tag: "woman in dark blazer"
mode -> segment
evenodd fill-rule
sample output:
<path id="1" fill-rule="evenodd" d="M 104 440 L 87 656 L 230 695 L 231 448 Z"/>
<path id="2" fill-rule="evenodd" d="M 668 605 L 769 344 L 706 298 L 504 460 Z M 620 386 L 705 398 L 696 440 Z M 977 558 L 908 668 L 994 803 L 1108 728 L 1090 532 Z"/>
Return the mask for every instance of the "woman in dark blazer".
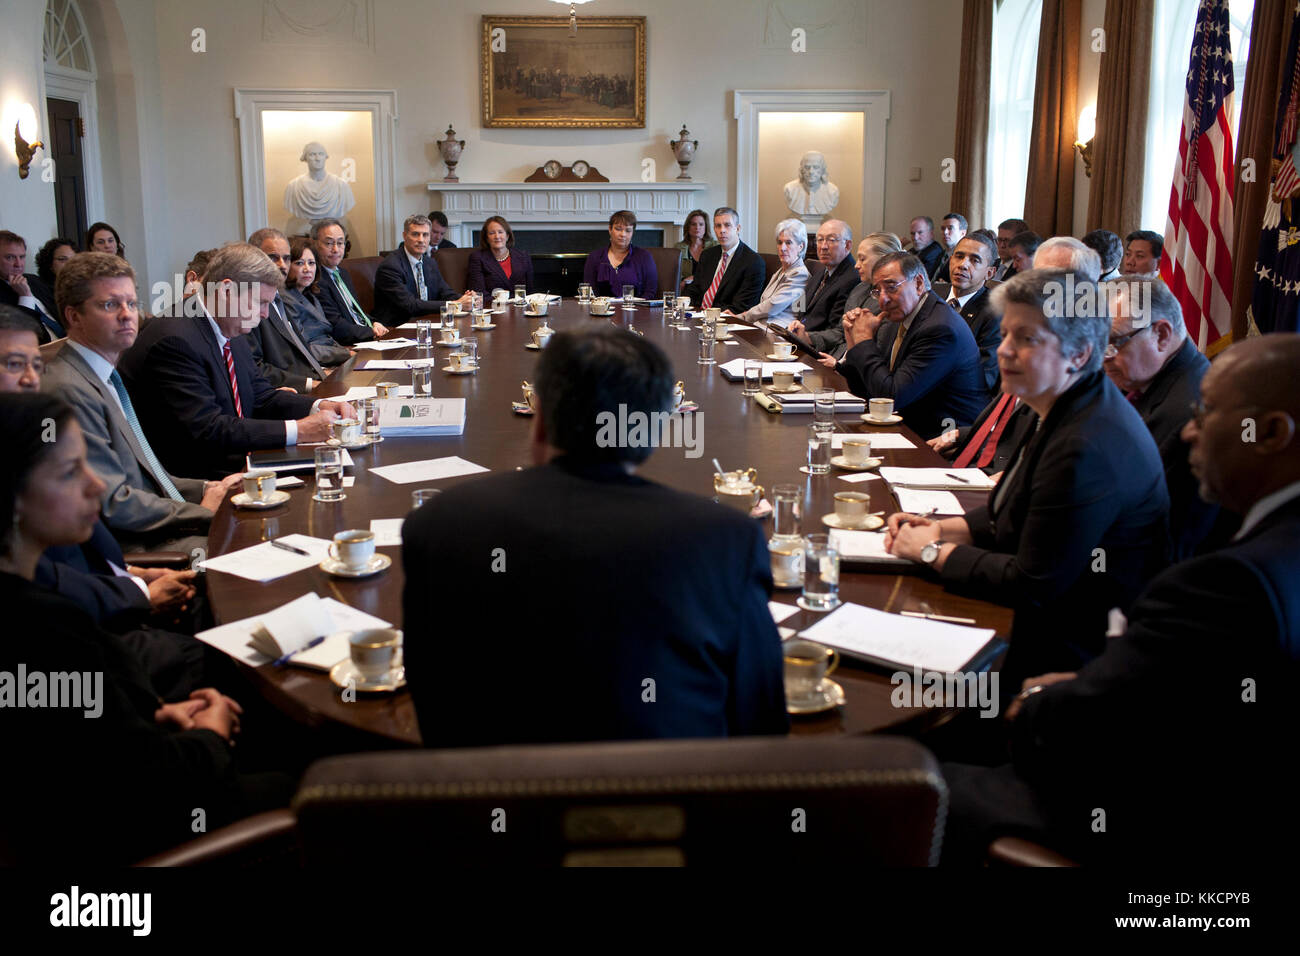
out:
<path id="1" fill-rule="evenodd" d="M 347 360 L 352 354 L 348 348 L 338 343 L 331 335 L 331 323 L 324 313 L 317 295 L 318 270 L 313 241 L 306 237 L 295 237 L 291 242 L 291 263 L 284 296 L 287 312 L 297 331 L 322 366 L 336 366 Z"/>
<path id="2" fill-rule="evenodd" d="M 1014 276 L 993 292 L 992 305 L 1002 316 L 1003 339 L 997 353 L 1003 389 L 1037 412 L 1038 423 L 983 506 L 942 522 L 903 513 L 890 516 L 886 544 L 895 555 L 926 563 L 950 589 L 1016 608 L 1010 648 L 1002 673 L 1002 692 L 1016 693 L 1023 678 L 1053 672 L 1070 672 L 1102 651 L 1111 608 L 1126 609 L 1153 574 L 1167 564 L 1166 526 L 1169 502 L 1159 451 L 1136 410 L 1106 377 L 1101 367 L 1110 327 L 1104 304 L 1095 300 L 1096 285 L 1075 273 L 1073 300 L 1063 270 L 1034 270 Z"/>
<path id="3" fill-rule="evenodd" d="M 524 251 L 514 249 L 514 234 L 507 220 L 500 216 L 492 216 L 486 220 L 480 234 L 479 248 L 469 254 L 466 285 L 470 291 L 476 291 L 484 296 L 485 301 L 490 301 L 492 290 L 500 288 L 513 292 L 516 286 L 524 285 L 530 295 L 534 290 L 533 269 L 530 256 Z"/>
<path id="4" fill-rule="evenodd" d="M 183 701 L 168 703 L 158 697 L 137 660 L 115 636 L 101 630 L 87 614 L 64 597 L 34 584 L 35 567 L 44 549 L 87 541 L 96 523 L 104 484 L 87 465 L 85 442 L 71 407 L 48 394 L 0 394 L 0 432 L 7 436 L 7 453 L 0 461 L 0 606 L 5 607 L 6 627 L 0 646 L 0 672 L 26 673 L 27 707 L 0 707 L 0 734 L 10 770 L 0 796 L 0 855 L 33 862 L 53 860 L 116 864 L 128 863 L 193 838 L 194 808 L 204 808 L 206 826 L 212 830 L 250 812 L 288 804 L 292 782 L 286 774 L 238 775 L 233 766 L 232 740 L 239 730 L 241 707 L 213 688 L 202 688 Z M 33 675 L 46 675 L 46 694 L 52 696 L 60 673 L 60 697 L 47 696 L 42 706 L 30 706 Z"/>

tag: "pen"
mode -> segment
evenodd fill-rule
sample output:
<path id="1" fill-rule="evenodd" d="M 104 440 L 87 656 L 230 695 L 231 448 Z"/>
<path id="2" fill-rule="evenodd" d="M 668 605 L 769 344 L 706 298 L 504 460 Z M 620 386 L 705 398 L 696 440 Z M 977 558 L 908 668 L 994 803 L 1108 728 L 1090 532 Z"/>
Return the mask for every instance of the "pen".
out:
<path id="1" fill-rule="evenodd" d="M 951 478 L 960 482 L 970 484 L 969 480 L 957 475 L 950 473 L 945 473 L 945 477 Z"/>
<path id="2" fill-rule="evenodd" d="M 968 618 L 947 616 L 914 611 L 902 611 L 900 616 L 905 616 L 959 624 L 967 624 L 972 625 L 976 624 L 976 620 Z"/>
<path id="3" fill-rule="evenodd" d="M 314 647 L 320 644 L 327 638 L 325 634 L 314 639 L 302 647 L 285 654 L 273 662 L 273 666 L 278 667 L 284 666 L 292 656 L 300 652 Z"/>
<path id="4" fill-rule="evenodd" d="M 271 543 L 274 547 L 291 552 L 304 556 L 309 556 L 309 552 L 293 546 L 284 543 L 278 540 L 272 539 Z"/>

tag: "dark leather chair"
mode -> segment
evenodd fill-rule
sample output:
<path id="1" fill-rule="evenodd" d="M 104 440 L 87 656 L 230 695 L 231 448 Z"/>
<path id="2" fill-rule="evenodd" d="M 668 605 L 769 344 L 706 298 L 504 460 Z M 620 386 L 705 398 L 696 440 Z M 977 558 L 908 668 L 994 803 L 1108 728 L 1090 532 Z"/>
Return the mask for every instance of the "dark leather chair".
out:
<path id="1" fill-rule="evenodd" d="M 208 866 L 273 868 L 280 869 L 301 867 L 301 860 L 295 817 L 289 809 L 280 809 L 255 815 L 143 860 L 135 865 L 143 867 L 181 866 L 194 867 Z"/>
<path id="2" fill-rule="evenodd" d="M 407 856 L 448 868 L 564 865 L 839 866 L 926 866 L 938 860 L 947 806 L 947 789 L 930 752 L 906 738 L 881 736 L 828 739 L 774 737 L 714 740 L 645 741 L 360 754 L 328 758 L 309 767 L 293 803 L 307 866 L 337 860 L 339 833 L 367 832 L 395 835 Z"/>
<path id="3" fill-rule="evenodd" d="M 38 346 L 39 353 L 46 366 L 59 354 L 67 340 L 67 337 L 62 337 Z"/>
<path id="4" fill-rule="evenodd" d="M 450 248 L 436 250 L 433 254 L 436 263 L 446 283 L 459 294 L 467 290 L 468 259 L 473 249 L 469 248 Z"/>
<path id="5" fill-rule="evenodd" d="M 777 272 L 781 269 L 781 263 L 778 255 L 773 253 L 758 253 L 764 262 L 766 270 L 765 274 L 768 280 Z"/>
<path id="6" fill-rule="evenodd" d="M 1007 867 L 1078 867 L 1078 863 L 1044 846 L 1023 838 L 1006 836 L 996 839 L 990 846 L 988 852 L 988 861 L 990 866 Z"/>
<path id="7" fill-rule="evenodd" d="M 681 279 L 681 251 L 675 248 L 663 247 L 646 247 L 654 262 L 659 278 L 659 289 L 650 292 L 679 291 Z"/>
<path id="8" fill-rule="evenodd" d="M 340 267 L 347 272 L 355 290 L 357 302 L 368 315 L 374 312 L 374 289 L 377 270 L 383 259 L 377 256 L 341 260 Z"/>

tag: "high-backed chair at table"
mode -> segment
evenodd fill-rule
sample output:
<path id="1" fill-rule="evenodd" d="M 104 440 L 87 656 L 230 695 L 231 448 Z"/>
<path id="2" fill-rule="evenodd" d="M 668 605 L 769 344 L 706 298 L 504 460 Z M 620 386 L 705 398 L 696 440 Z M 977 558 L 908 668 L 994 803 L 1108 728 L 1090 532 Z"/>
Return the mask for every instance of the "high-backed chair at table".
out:
<path id="1" fill-rule="evenodd" d="M 141 861 L 137 866 L 233 867 L 255 867 L 261 869 L 299 868 L 301 864 L 295 817 L 289 809 L 280 809 L 254 815 Z"/>
<path id="2" fill-rule="evenodd" d="M 766 279 L 770 280 L 773 275 L 782 268 L 779 256 L 773 253 L 758 253 L 764 262 L 766 269 Z"/>
<path id="3" fill-rule="evenodd" d="M 681 251 L 675 248 L 659 247 L 646 247 L 655 264 L 659 279 L 659 290 L 648 290 L 652 293 L 668 291 L 678 292 L 681 280 Z"/>
<path id="4" fill-rule="evenodd" d="M 340 268 L 346 271 L 353 285 L 358 303 L 367 314 L 373 314 L 374 306 L 374 289 L 377 270 L 383 260 L 378 256 L 349 259 L 344 259 L 340 264 Z"/>
<path id="5" fill-rule="evenodd" d="M 436 250 L 433 255 L 440 272 L 448 285 L 459 294 L 467 290 L 468 259 L 473 249 L 469 248 L 449 248 Z"/>
<path id="6" fill-rule="evenodd" d="M 67 341 L 67 337 L 60 337 L 49 342 L 38 346 L 39 353 L 44 363 L 47 365 L 58 355 Z"/>
<path id="7" fill-rule="evenodd" d="M 645 741 L 360 754 L 328 758 L 309 767 L 293 804 L 307 866 L 337 860 L 339 833 L 386 834 L 399 841 L 406 856 L 444 867 L 480 867 L 616 865 L 923 866 L 937 863 L 946 814 L 947 790 L 932 755 L 914 740 L 883 736 L 829 739 L 771 737 L 716 740 Z"/>

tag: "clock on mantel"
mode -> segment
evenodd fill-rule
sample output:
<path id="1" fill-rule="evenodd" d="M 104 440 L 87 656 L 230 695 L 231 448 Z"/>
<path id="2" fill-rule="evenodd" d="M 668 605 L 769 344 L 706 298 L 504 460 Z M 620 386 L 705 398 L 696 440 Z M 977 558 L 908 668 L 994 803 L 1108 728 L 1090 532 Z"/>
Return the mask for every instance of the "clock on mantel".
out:
<path id="1" fill-rule="evenodd" d="M 608 178 L 603 175 L 593 166 L 582 160 L 575 160 L 571 166 L 565 166 L 556 160 L 551 160 L 540 166 L 524 180 L 525 183 L 544 182 L 569 183 L 610 182 Z"/>

